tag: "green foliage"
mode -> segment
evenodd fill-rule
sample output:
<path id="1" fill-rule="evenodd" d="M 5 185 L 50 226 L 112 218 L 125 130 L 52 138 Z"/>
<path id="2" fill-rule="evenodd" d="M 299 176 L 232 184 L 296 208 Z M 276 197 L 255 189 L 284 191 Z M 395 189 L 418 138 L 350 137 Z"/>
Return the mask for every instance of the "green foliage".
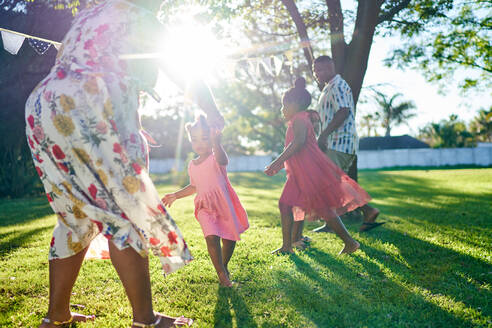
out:
<path id="1" fill-rule="evenodd" d="M 476 141 L 474 135 L 467 129 L 466 124 L 458 119 L 458 116 L 453 114 L 446 120 L 442 120 L 438 123 L 431 123 L 420 130 L 420 138 L 435 148 L 447 148 L 468 147 L 472 147 L 476 145 Z"/>
<path id="2" fill-rule="evenodd" d="M 457 82 L 464 91 L 470 89 L 487 91 L 491 87 L 492 67 L 492 48 L 490 42 L 492 23 L 490 12 L 492 8 L 490 1 L 460 1 L 443 0 L 439 1 L 417 1 L 408 9 L 408 13 L 388 23 L 387 27 L 400 32 L 403 39 L 402 45 L 386 60 L 388 66 L 411 67 L 418 68 L 429 81 L 439 81 L 443 87 L 451 82 Z M 455 75 L 458 71 L 460 75 Z"/>
<path id="3" fill-rule="evenodd" d="M 209 258 L 201 229 L 193 216 L 193 202 L 191 197 L 175 202 L 170 211 L 181 229 L 195 259 L 188 266 L 166 277 L 162 276 L 158 259 L 151 257 L 150 266 L 155 310 L 176 316 L 185 315 L 195 319 L 194 326 L 202 328 L 217 327 L 245 328 L 264 327 L 305 328 L 326 327 L 488 327 L 492 319 L 492 308 L 488 305 L 492 296 L 491 252 L 492 228 L 490 220 L 492 189 L 492 169 L 467 169 L 463 170 L 430 170 L 361 172 L 360 181 L 374 199 L 373 204 L 379 208 L 386 224 L 368 233 L 357 233 L 360 222 L 346 222 L 348 230 L 362 245 L 361 250 L 351 256 L 336 256 L 343 243 L 333 234 L 314 234 L 309 231 L 320 223 L 307 223 L 305 233 L 314 239 L 309 249 L 291 256 L 272 256 L 269 252 L 281 244 L 281 229 L 277 203 L 285 176 L 271 178 L 259 173 L 231 173 L 231 181 L 248 213 L 251 226 L 241 237 L 229 266 L 233 278 L 240 286 L 231 290 L 219 289 L 217 277 Z M 47 250 L 56 218 L 44 197 L 0 201 L 0 327 L 36 327 L 46 314 L 48 303 L 48 271 Z M 81 304 L 72 311 L 96 315 L 96 323 L 80 324 L 79 327 L 129 327 L 131 323 L 131 310 L 118 277 L 109 260 L 91 260 L 84 263 L 72 294 L 71 304 Z M 161 195 L 176 190 L 177 186 L 165 182 L 157 187 Z"/>
<path id="4" fill-rule="evenodd" d="M 489 110 L 481 109 L 479 110 L 478 114 L 470 124 L 470 131 L 477 137 L 477 141 L 488 142 L 492 142 L 492 106 Z"/>

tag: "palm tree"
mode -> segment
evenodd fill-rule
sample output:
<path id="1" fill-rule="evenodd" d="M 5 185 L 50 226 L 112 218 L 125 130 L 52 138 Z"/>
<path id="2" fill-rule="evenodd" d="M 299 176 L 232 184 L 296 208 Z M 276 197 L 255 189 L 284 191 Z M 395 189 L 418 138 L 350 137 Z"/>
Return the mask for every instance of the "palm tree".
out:
<path id="1" fill-rule="evenodd" d="M 372 130 L 374 132 L 374 136 L 378 136 L 377 130 L 376 129 L 378 125 L 379 117 L 379 113 L 376 113 L 372 114 L 367 114 L 361 117 L 359 125 L 360 125 L 362 129 L 366 129 L 367 133 L 365 135 L 368 137 L 370 137 L 372 133 L 371 134 Z"/>
<path id="2" fill-rule="evenodd" d="M 470 124 L 470 129 L 472 133 L 474 133 L 479 141 L 492 142 L 492 106 L 488 111 L 484 109 L 480 109 L 478 114 Z"/>
<path id="3" fill-rule="evenodd" d="M 403 123 L 407 124 L 407 120 L 415 116 L 417 114 L 410 112 L 416 107 L 413 101 L 403 101 L 396 104 L 396 99 L 402 96 L 402 93 L 397 93 L 390 97 L 379 91 L 375 91 L 376 95 L 375 100 L 379 107 L 377 112 L 381 120 L 381 126 L 386 129 L 385 136 L 390 136 L 391 129 L 396 126 L 400 125 Z"/>

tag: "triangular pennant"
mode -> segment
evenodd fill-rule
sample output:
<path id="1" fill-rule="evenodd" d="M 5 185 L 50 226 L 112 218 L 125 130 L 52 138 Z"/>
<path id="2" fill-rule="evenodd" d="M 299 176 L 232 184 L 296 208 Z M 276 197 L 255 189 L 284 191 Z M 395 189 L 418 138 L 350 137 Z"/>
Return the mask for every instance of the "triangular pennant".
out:
<path id="1" fill-rule="evenodd" d="M 248 58 L 248 64 L 249 68 L 248 69 L 250 74 L 256 74 L 257 65 L 256 63 L 256 59 L 254 58 Z"/>
<path id="2" fill-rule="evenodd" d="M 265 69 L 265 70 L 268 74 L 273 76 L 274 75 L 273 73 L 271 61 L 271 57 L 267 57 L 262 60 L 262 63 Z"/>
<path id="3" fill-rule="evenodd" d="M 257 76 L 261 76 L 261 71 L 260 67 L 261 65 L 261 61 L 262 60 L 258 59 L 256 61 L 256 71 L 255 71 Z"/>
<path id="4" fill-rule="evenodd" d="M 4 31 L 1 31 L 1 35 L 3 44 L 5 50 L 13 55 L 16 55 L 21 47 L 25 39 L 25 37 L 15 34 Z"/>
<path id="5" fill-rule="evenodd" d="M 283 57 L 275 56 L 273 58 L 273 62 L 275 74 L 277 76 L 279 75 L 282 69 L 283 63 Z"/>
<path id="6" fill-rule="evenodd" d="M 34 50 L 40 55 L 44 55 L 48 50 L 51 45 L 51 43 L 41 41 L 34 39 L 28 39 L 29 43 Z"/>

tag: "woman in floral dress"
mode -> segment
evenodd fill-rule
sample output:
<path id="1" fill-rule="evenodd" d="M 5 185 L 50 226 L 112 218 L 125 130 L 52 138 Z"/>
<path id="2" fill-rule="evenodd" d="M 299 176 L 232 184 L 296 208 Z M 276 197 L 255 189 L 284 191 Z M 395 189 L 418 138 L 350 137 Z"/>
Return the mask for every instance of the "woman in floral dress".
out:
<path id="1" fill-rule="evenodd" d="M 48 76 L 33 91 L 26 104 L 27 136 L 36 169 L 43 183 L 49 201 L 58 218 L 51 242 L 49 255 L 50 285 L 50 301 L 48 313 L 40 327 L 56 327 L 75 321 L 87 321 L 95 318 L 69 312 L 69 304 L 71 291 L 90 243 L 99 233 L 108 239 L 109 252 L 95 252 L 103 258 L 109 255 L 122 281 L 133 309 L 134 327 L 171 327 L 175 318 L 153 313 L 147 255 L 148 248 L 159 258 L 165 273 L 172 273 L 192 259 L 182 235 L 160 200 L 148 173 L 148 147 L 142 134 L 137 110 L 139 92 L 155 83 L 157 68 L 155 62 L 123 60 L 121 55 L 155 52 L 155 44 L 161 27 L 155 16 L 160 1 L 150 0 L 145 1 L 107 0 L 94 7 L 83 10 L 78 14 L 64 39 L 55 64 Z M 211 119 L 219 124 L 222 119 L 208 89 L 202 83 L 192 89 L 195 99 Z M 179 318 L 175 323 L 188 324 L 186 318 Z"/>

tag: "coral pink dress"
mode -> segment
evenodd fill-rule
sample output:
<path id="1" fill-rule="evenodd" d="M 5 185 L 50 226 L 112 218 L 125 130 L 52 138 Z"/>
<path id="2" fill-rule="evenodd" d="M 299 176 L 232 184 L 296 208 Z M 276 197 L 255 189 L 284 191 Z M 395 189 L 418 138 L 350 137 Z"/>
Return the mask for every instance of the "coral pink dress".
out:
<path id="1" fill-rule="evenodd" d="M 303 111 L 294 115 L 288 123 L 286 134 L 285 147 L 294 140 L 293 121 L 299 121 L 306 125 L 307 131 L 306 142 L 302 149 L 286 160 L 284 164 L 287 174 L 287 179 L 279 202 L 293 207 L 296 220 L 302 219 L 306 214 L 308 219 L 333 218 L 364 205 L 372 198 L 355 181 L 350 178 L 319 149 L 316 138 L 308 112 Z"/>
<path id="2" fill-rule="evenodd" d="M 190 184 L 196 187 L 197 194 L 194 201 L 195 205 L 195 216 L 199 222 L 205 237 L 211 235 L 215 235 L 227 240 L 240 240 L 240 234 L 246 230 L 249 226 L 247 214 L 242 206 L 238 197 L 231 185 L 227 176 L 226 167 L 218 164 L 213 153 L 205 160 L 201 164 L 196 164 L 191 160 L 188 167 L 188 171 L 190 178 Z"/>

